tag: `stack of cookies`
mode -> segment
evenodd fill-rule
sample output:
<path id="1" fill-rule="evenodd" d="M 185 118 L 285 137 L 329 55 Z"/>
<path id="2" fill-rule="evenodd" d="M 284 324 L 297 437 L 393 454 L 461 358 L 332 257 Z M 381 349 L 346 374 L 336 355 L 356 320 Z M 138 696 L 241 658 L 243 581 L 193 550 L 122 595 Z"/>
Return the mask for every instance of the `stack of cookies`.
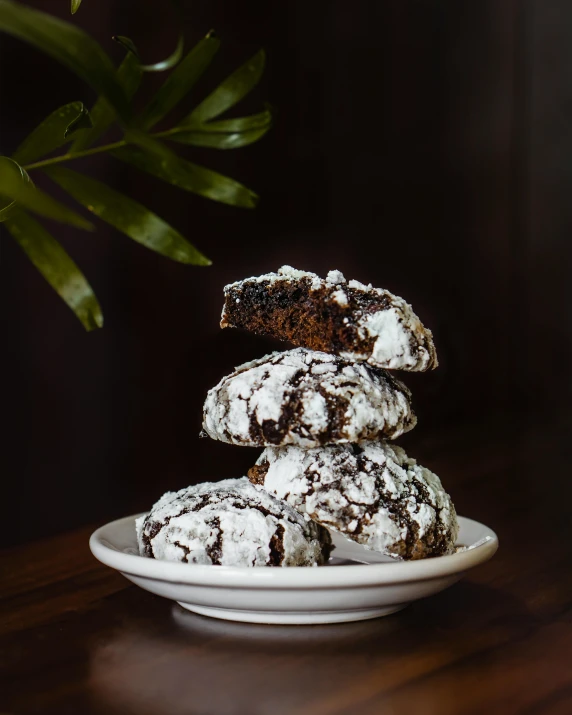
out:
<path id="1" fill-rule="evenodd" d="M 438 366 L 432 336 L 406 302 L 386 291 L 346 280 L 339 271 L 331 271 L 326 279 L 285 266 L 277 272 L 227 285 L 221 327 L 238 327 L 287 341 L 298 347 L 242 365 L 209 392 L 204 407 L 204 432 L 212 438 L 233 444 L 266 448 L 245 478 L 200 484 L 165 494 L 136 525 L 140 553 L 147 557 L 195 564 L 237 566 L 318 566 L 328 562 L 332 529 L 373 550 L 401 559 L 417 559 L 452 553 L 458 530 L 455 510 L 438 477 L 390 442 L 416 425 L 408 388 L 394 377 L 393 370 L 424 371 Z"/>
<path id="2" fill-rule="evenodd" d="M 287 266 L 276 272 L 226 285 L 221 326 L 241 328 L 289 342 L 297 347 L 240 366 L 209 392 L 204 407 L 204 432 L 214 439 L 237 445 L 266 448 L 247 476 L 259 495 L 265 492 L 281 506 L 302 515 L 308 525 L 313 523 L 311 537 L 321 545 L 314 563 L 324 563 L 329 546 L 326 529 L 336 531 L 370 549 L 401 559 L 417 559 L 453 553 L 458 529 L 455 508 L 437 476 L 411 458 L 391 441 L 416 425 L 408 388 L 394 377 L 394 370 L 426 371 L 438 365 L 431 332 L 423 326 L 409 305 L 387 291 L 347 280 L 339 271 L 331 271 L 325 279 Z M 269 565 L 289 565 L 279 556 Z M 283 541 L 273 551 L 284 550 Z M 244 486 L 246 480 L 230 480 Z"/>

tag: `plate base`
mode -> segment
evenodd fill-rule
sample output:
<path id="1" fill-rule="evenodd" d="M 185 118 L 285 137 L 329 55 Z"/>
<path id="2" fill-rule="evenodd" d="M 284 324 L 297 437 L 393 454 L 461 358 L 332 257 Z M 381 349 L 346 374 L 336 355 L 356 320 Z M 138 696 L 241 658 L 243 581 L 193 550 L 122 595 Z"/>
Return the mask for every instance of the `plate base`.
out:
<path id="1" fill-rule="evenodd" d="M 401 604 L 372 609 L 365 609 L 338 611 L 313 611 L 309 612 L 301 611 L 253 611 L 208 607 L 185 603 L 178 601 L 179 605 L 188 610 L 201 615 L 219 619 L 262 624 L 305 625 L 316 624 L 329 624 L 367 620 L 389 615 L 403 609 L 407 604 Z"/>

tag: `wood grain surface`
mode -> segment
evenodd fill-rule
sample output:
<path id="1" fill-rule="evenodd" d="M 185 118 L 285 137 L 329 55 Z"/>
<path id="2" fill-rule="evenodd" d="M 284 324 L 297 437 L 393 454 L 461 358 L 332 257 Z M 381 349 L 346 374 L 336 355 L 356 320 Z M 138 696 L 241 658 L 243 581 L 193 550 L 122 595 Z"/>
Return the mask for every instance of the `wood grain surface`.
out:
<path id="1" fill-rule="evenodd" d="M 11 550 L 1 557 L 2 609 L 1 646 L 3 683 L 0 693 L 0 712 L 14 715 L 43 714 L 277 715 L 430 714 L 447 715 L 488 713 L 563 715 L 572 711 L 572 588 L 570 522 L 570 423 L 538 420 L 526 427 L 509 418 L 488 424 L 486 440 L 479 425 L 426 437 L 418 455 L 444 477 L 456 474 L 453 496 L 461 513 L 489 523 L 500 536 L 500 549 L 492 561 L 474 571 L 453 588 L 386 618 L 351 624 L 299 627 L 238 624 L 199 617 L 136 587 L 92 558 L 87 546 L 91 527 Z"/>

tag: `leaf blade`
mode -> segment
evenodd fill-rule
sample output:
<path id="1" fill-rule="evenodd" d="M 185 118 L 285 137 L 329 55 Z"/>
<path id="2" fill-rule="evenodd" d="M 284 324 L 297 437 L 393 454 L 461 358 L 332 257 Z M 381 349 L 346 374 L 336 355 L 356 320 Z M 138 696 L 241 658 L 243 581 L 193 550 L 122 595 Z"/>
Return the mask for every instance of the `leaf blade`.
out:
<path id="1" fill-rule="evenodd" d="M 82 106 L 82 110 L 76 119 L 71 122 L 64 132 L 64 137 L 67 141 L 68 137 L 71 140 L 73 134 L 74 134 L 78 131 L 91 128 L 93 125 L 89 112 L 85 106 Z"/>
<path id="2" fill-rule="evenodd" d="M 142 126 L 147 129 L 151 128 L 176 106 L 181 99 L 185 96 L 210 64 L 220 46 L 220 41 L 210 32 L 192 49 L 167 78 L 162 86 L 143 112 L 142 121 Z"/>
<path id="3" fill-rule="evenodd" d="M 12 156 L 15 161 L 22 165 L 30 163 L 45 156 L 72 139 L 66 137 L 66 133 L 79 118 L 87 111 L 81 101 L 67 104 L 54 111 L 33 130 L 24 140 Z"/>
<path id="4" fill-rule="evenodd" d="M 165 138 L 179 143 L 197 146 L 209 147 L 223 150 L 244 147 L 261 139 L 272 127 L 273 119 L 271 111 L 267 110 L 254 115 L 225 120 L 181 128 L 177 127 Z"/>
<path id="5" fill-rule="evenodd" d="M 71 13 L 72 15 L 76 13 L 79 9 L 80 6 L 82 2 L 82 0 L 71 0 Z"/>
<path id="6" fill-rule="evenodd" d="M 160 72 L 165 71 L 174 67 L 180 62 L 183 56 L 184 48 L 184 39 L 181 34 L 178 39 L 176 47 L 172 54 L 164 60 L 159 62 L 142 66 L 143 71 L 148 72 Z"/>
<path id="7" fill-rule="evenodd" d="M 177 231 L 158 216 L 137 202 L 94 179 L 64 167 L 55 166 L 46 169 L 45 173 L 76 200 L 97 216 L 137 242 L 158 253 L 178 262 L 197 265 L 210 265 L 210 261 Z"/>
<path id="8" fill-rule="evenodd" d="M 182 125 L 173 129 L 176 130 L 180 129 L 193 131 L 198 130 L 205 132 L 222 133 L 228 133 L 239 132 L 253 129 L 264 128 L 272 124 L 273 116 L 271 109 L 267 109 L 261 112 L 247 116 L 196 124 Z"/>
<path id="9" fill-rule="evenodd" d="M 34 219 L 25 212 L 19 210 L 6 221 L 6 228 L 34 265 L 52 287 L 71 309 L 87 331 L 103 326 L 103 317 L 100 305 L 88 281 L 75 263 L 54 237 Z"/>
<path id="10" fill-rule="evenodd" d="M 113 35 L 111 39 L 123 46 L 127 51 L 127 52 L 135 55 L 138 60 L 140 60 L 139 54 L 136 46 L 134 42 L 128 37 L 120 35 Z"/>
<path id="11" fill-rule="evenodd" d="M 35 187 L 24 170 L 16 162 L 6 157 L 0 157 L 0 194 L 14 200 L 19 206 L 45 217 L 86 230 L 93 230 L 93 225 L 82 216 Z"/>
<path id="12" fill-rule="evenodd" d="M 266 59 L 265 51 L 261 49 L 251 58 L 228 77 L 208 96 L 194 109 L 182 124 L 202 124 L 222 114 L 235 105 L 254 88 L 259 81 L 264 70 Z"/>
<path id="13" fill-rule="evenodd" d="M 115 75 L 115 69 L 111 60 L 99 44 L 89 35 L 74 25 L 59 19 L 51 15 L 10 0 L 0 0 L 0 30 L 19 38 L 54 58 L 73 72 L 97 91 L 106 97 L 123 121 L 127 121 L 131 116 L 131 110 L 124 92 Z"/>
<path id="14" fill-rule="evenodd" d="M 269 128 L 264 129 L 260 129 L 237 133 L 214 133 L 195 131 L 184 132 L 170 137 L 170 140 L 182 144 L 201 147 L 206 147 L 221 150 L 231 150 L 245 147 L 258 141 L 268 132 Z"/>
<path id="15" fill-rule="evenodd" d="M 0 223 L 5 222 L 13 212 L 16 206 L 16 201 L 14 200 L 7 201 L 3 200 L 0 200 L 1 205 L 0 212 Z"/>
<path id="16" fill-rule="evenodd" d="M 254 209 L 258 201 L 258 196 L 242 184 L 230 178 L 211 170 L 171 154 L 170 160 L 162 160 L 158 154 L 151 154 L 142 147 L 138 146 L 127 146 L 110 153 L 117 158 L 168 183 L 185 190 L 219 202 L 242 208 Z"/>
<path id="17" fill-rule="evenodd" d="M 97 100 L 90 112 L 93 128 L 81 132 L 71 146 L 70 152 L 75 153 L 86 149 L 93 145 L 109 128 L 115 120 L 117 115 L 113 107 L 104 96 L 100 96 Z M 117 78 L 124 90 L 126 97 L 130 100 L 135 94 L 140 85 L 143 74 L 138 58 L 133 52 L 128 52 L 117 70 Z"/>

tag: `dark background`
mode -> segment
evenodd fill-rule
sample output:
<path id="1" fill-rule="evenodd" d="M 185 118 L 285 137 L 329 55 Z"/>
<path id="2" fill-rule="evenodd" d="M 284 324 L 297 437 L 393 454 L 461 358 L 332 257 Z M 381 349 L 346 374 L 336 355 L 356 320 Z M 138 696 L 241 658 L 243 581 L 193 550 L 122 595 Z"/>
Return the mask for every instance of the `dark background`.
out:
<path id="1" fill-rule="evenodd" d="M 423 456 L 427 436 L 438 434 L 444 451 L 458 426 L 474 425 L 474 438 L 486 451 L 489 438 L 547 423 L 567 409 L 571 393 L 572 145 L 572 7 L 567 0 L 327 1 L 247 2 L 192 0 L 183 3 L 188 47 L 214 27 L 222 40 L 221 52 L 181 112 L 263 45 L 268 50 L 268 67 L 260 87 L 236 113 L 254 111 L 267 99 L 278 109 L 276 127 L 259 144 L 233 152 L 183 149 L 199 162 L 243 181 L 263 196 L 259 208 L 251 212 L 224 206 L 184 193 L 102 156 L 76 163 L 157 211 L 214 260 L 210 269 L 179 265 L 152 253 L 99 222 L 96 235 L 55 226 L 51 228 L 86 274 L 101 301 L 106 327 L 88 335 L 5 232 L 1 237 L 2 390 L 1 472 L 4 492 L 3 538 L 16 542 L 147 508 L 164 491 L 197 481 L 242 475 L 255 459 L 258 451 L 198 439 L 205 392 L 236 364 L 268 353 L 276 343 L 218 327 L 224 283 L 289 264 L 324 275 L 330 268 L 404 296 L 434 333 L 442 366 L 433 374 L 404 376 L 413 393 L 420 426 L 402 441 L 413 455 Z M 52 60 L 4 34 L 0 38 L 0 152 L 9 155 L 28 132 L 53 109 L 75 99 L 93 103 L 93 92 Z M 122 53 L 109 36 L 126 34 L 136 42 L 146 63 L 163 59 L 175 45 L 179 23 L 165 0 L 86 0 L 72 21 L 91 32 L 119 63 Z M 70 20 L 68 0 L 37 0 L 26 3 Z M 455 498 L 455 473 L 440 474 Z M 163 77 L 149 77 L 149 94 Z"/>

